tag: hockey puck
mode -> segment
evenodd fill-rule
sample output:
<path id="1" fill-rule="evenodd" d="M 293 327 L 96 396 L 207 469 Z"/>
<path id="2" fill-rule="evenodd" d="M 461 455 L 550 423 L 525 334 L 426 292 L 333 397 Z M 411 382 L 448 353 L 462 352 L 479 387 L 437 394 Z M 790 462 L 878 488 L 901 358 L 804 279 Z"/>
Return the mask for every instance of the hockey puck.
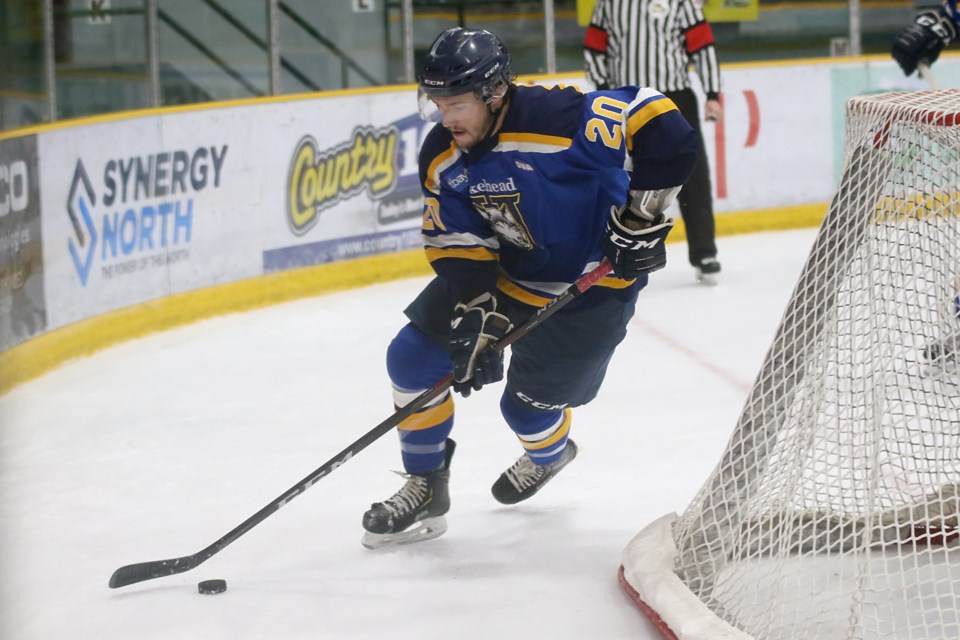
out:
<path id="1" fill-rule="evenodd" d="M 211 580 L 207 580 L 201 581 L 198 585 L 198 591 L 202 594 L 218 594 L 226 591 L 227 586 L 225 580 L 221 579 L 213 579 Z"/>

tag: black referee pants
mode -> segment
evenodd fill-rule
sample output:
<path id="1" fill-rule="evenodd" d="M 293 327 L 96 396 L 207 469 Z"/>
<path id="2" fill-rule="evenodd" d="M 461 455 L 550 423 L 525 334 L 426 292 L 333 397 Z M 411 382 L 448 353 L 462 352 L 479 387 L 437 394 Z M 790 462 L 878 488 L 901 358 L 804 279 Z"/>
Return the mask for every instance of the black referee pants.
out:
<path id="1" fill-rule="evenodd" d="M 679 91 L 663 91 L 664 94 L 676 104 L 681 113 L 700 137 L 700 151 L 697 163 L 690 178 L 681 191 L 677 199 L 686 230 L 689 262 L 696 267 L 703 258 L 716 257 L 715 226 L 708 159 L 701 129 L 697 96 L 691 88 Z"/>

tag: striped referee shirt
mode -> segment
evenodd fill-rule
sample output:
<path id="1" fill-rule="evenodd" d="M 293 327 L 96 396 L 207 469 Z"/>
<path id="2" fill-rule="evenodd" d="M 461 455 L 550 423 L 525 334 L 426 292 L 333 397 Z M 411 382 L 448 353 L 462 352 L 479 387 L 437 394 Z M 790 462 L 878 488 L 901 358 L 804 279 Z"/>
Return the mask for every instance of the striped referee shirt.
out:
<path id="1" fill-rule="evenodd" d="M 712 30 L 700 7 L 700 0 L 598 0 L 585 37 L 584 48 L 587 76 L 597 87 L 613 87 L 631 85 L 651 87 L 664 92 L 677 91 L 690 88 L 689 65 L 693 63 L 708 99 L 716 99 L 721 89 L 719 66 L 716 55 Z"/>

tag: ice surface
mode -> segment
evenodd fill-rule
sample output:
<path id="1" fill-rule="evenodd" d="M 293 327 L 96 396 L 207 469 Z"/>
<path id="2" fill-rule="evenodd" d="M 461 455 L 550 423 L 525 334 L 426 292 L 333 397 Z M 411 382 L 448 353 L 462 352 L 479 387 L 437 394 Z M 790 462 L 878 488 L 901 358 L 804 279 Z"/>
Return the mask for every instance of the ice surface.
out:
<path id="1" fill-rule="evenodd" d="M 453 462 L 448 533 L 439 539 L 386 552 L 372 552 L 360 546 L 362 511 L 396 491 L 403 481 L 388 471 L 401 467 L 395 435 L 388 434 L 194 571 L 113 590 L 106 586 L 112 571 L 124 564 L 194 554 L 225 534 L 393 412 L 383 350 L 403 321 L 401 310 L 427 279 L 405 280 L 213 319 L 125 344 L 71 363 L 0 398 L 0 637 L 6 640 L 301 639 L 640 639 L 660 638 L 618 586 L 617 572 L 623 547 L 641 527 L 667 512 L 683 510 L 719 459 L 813 240 L 814 229 L 720 238 L 721 282 L 716 288 L 697 286 L 683 244 L 669 245 L 670 266 L 652 277 L 598 399 L 575 412 L 572 434 L 580 446 L 578 459 L 531 501 L 504 508 L 490 497 L 490 485 L 521 451 L 497 412 L 501 385 L 457 401 L 457 455 Z M 231 588 L 214 598 L 196 593 L 199 580 L 224 577 Z"/>

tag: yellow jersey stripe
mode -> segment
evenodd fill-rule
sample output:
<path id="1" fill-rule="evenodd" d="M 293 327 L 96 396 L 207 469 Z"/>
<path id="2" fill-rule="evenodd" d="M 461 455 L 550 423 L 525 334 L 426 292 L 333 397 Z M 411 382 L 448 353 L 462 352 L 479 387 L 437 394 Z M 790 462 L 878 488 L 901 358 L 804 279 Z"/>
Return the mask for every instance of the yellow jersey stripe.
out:
<path id="1" fill-rule="evenodd" d="M 572 139 L 566 137 L 541 134 L 527 133 L 502 133 L 499 137 L 500 142 L 514 142 L 539 144 L 553 146 L 559 146 L 568 147 L 572 145 Z"/>
<path id="2" fill-rule="evenodd" d="M 623 289 L 632 285 L 637 280 L 635 279 L 624 280 L 613 276 L 606 276 L 598 281 L 595 286 L 619 289 Z"/>
<path id="3" fill-rule="evenodd" d="M 532 293 L 501 276 L 498 281 L 497 288 L 506 295 L 523 303 L 535 307 L 542 307 L 549 303 L 553 298 L 539 295 Z"/>
<path id="4" fill-rule="evenodd" d="M 530 133 L 504 133 L 499 135 L 498 148 L 505 150 L 513 150 L 533 152 L 554 152 L 563 151 L 570 148 L 573 142 L 572 138 Z"/>
<path id="5" fill-rule="evenodd" d="M 435 194 L 439 194 L 439 175 L 444 165 L 449 164 L 458 152 L 455 142 L 451 142 L 450 147 L 445 151 L 437 155 L 430 164 L 426 173 L 426 181 L 424 185 L 427 191 Z"/>
<path id="6" fill-rule="evenodd" d="M 446 258 L 460 258 L 477 261 L 493 261 L 497 260 L 497 255 L 488 248 L 484 247 L 472 247 L 468 248 L 464 247 L 446 248 L 426 247 L 425 251 L 428 261 L 432 263 L 434 261 Z"/>
<path id="7" fill-rule="evenodd" d="M 506 278 L 501 276 L 497 284 L 498 290 L 511 298 L 533 307 L 542 307 L 551 302 L 554 298 L 534 293 L 523 288 Z M 632 285 L 636 279 L 626 280 L 610 276 L 605 276 L 593 286 L 617 289 L 623 289 Z"/>
<path id="8" fill-rule="evenodd" d="M 678 109 L 676 105 L 670 100 L 664 97 L 659 99 L 653 100 L 641 108 L 629 117 L 627 124 L 626 139 L 628 151 L 632 151 L 633 137 L 636 133 L 652 119 L 664 113 Z"/>

